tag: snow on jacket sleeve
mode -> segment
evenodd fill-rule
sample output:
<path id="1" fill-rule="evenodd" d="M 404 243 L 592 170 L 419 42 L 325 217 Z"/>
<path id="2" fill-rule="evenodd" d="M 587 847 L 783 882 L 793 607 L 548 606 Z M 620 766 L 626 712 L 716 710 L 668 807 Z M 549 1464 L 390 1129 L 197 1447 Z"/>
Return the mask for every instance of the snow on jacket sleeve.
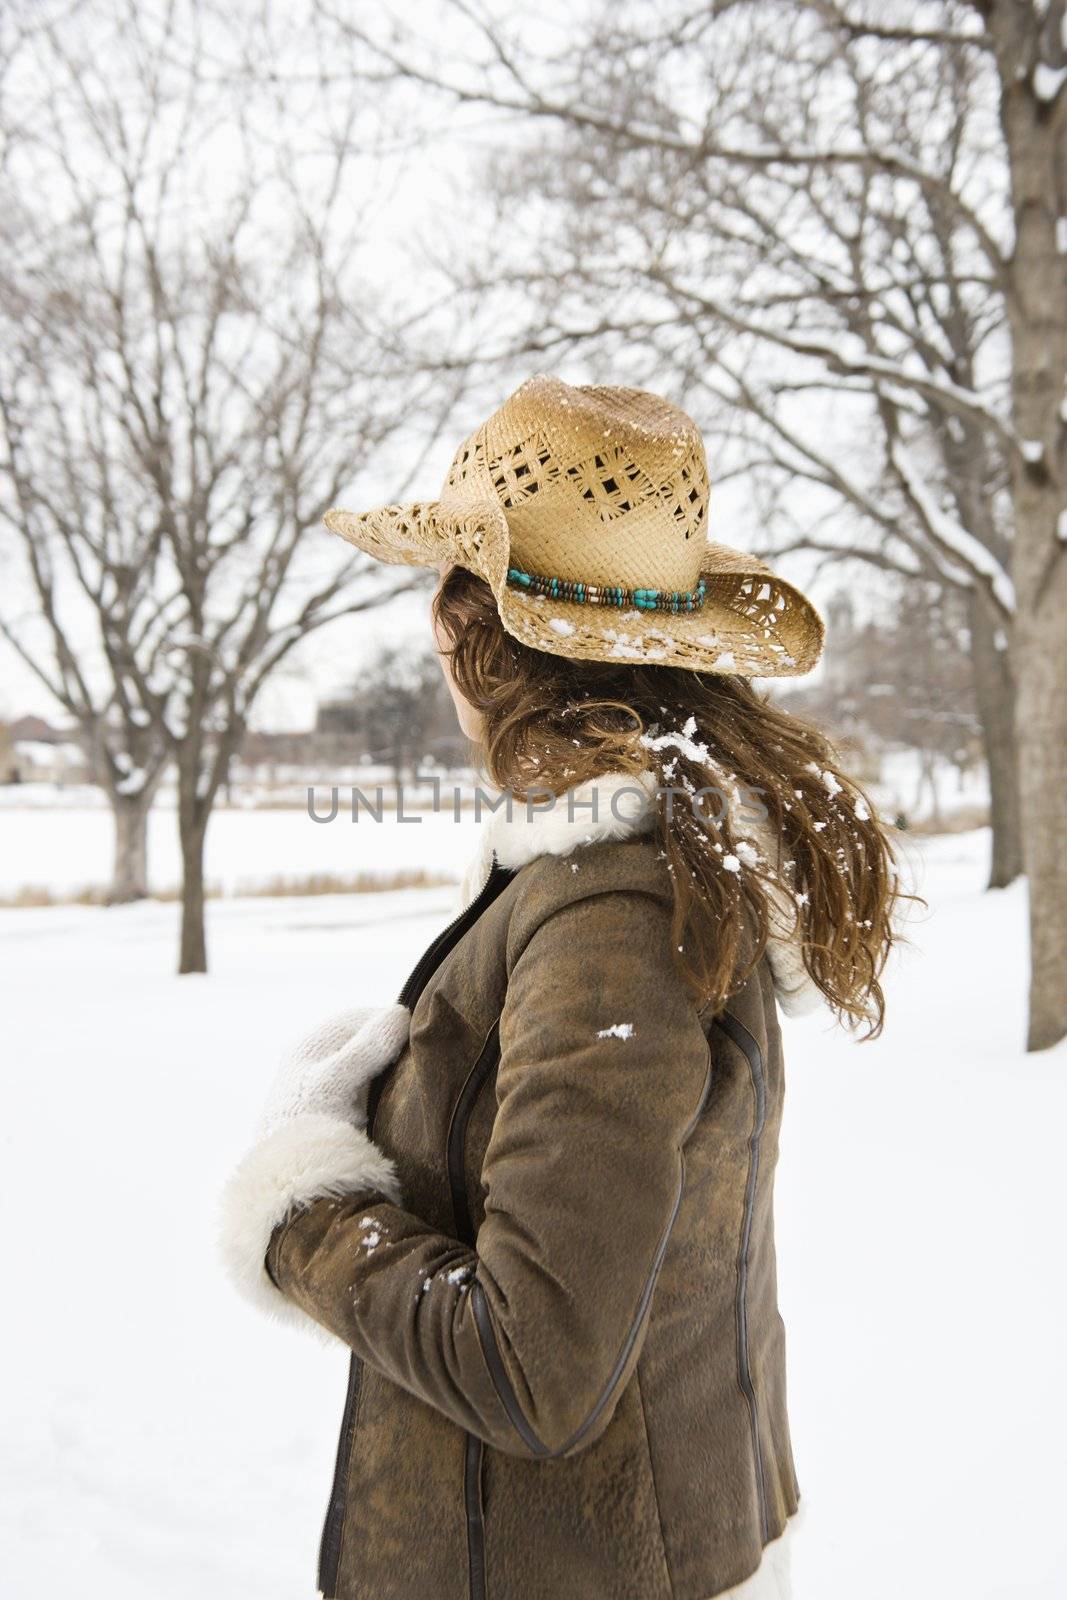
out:
<path id="1" fill-rule="evenodd" d="M 711 1059 L 700 1021 L 670 959 L 669 907 L 643 892 L 614 890 L 568 903 L 536 927 L 513 964 L 500 1023 L 497 1110 L 482 1170 L 485 1210 L 474 1248 L 430 1228 L 402 1207 L 368 1194 L 321 1200 L 292 1216 L 273 1236 L 266 1265 L 281 1291 L 384 1375 L 496 1448 L 527 1457 L 563 1456 L 590 1444 L 604 1431 L 640 1353 L 656 1279 L 683 1191 L 684 1146 L 707 1095 Z"/>

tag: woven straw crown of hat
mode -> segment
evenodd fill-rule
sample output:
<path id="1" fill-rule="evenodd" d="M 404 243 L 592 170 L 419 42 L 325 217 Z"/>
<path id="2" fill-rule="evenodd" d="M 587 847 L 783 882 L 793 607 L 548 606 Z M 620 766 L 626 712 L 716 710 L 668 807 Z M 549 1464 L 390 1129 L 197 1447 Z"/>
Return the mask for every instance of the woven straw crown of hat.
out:
<path id="1" fill-rule="evenodd" d="M 360 514 L 333 509 L 324 518 L 329 529 L 381 561 L 419 565 L 458 564 L 480 575 L 492 588 L 505 629 L 532 648 L 577 658 L 639 662 L 753 676 L 792 676 L 811 670 L 821 651 L 824 625 L 809 600 L 755 557 L 707 540 L 708 476 L 702 437 L 689 415 L 659 395 L 632 388 L 569 385 L 549 375 L 536 375 L 522 384 L 458 449 L 439 499 L 385 507 Z"/>

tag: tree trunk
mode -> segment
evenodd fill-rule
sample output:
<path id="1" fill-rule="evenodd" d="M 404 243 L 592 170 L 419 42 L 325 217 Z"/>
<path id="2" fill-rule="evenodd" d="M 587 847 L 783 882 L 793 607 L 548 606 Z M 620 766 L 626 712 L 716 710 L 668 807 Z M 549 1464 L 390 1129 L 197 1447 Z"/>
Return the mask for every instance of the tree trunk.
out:
<path id="1" fill-rule="evenodd" d="M 1043 27 L 1038 8 L 1004 2 L 988 8 L 1001 82 L 1001 115 L 1010 165 L 1015 232 L 1008 303 L 1013 345 L 1013 410 L 1015 429 L 1023 443 L 1013 462 L 1015 529 L 1013 568 L 1018 603 L 1012 660 L 1017 684 L 1016 720 L 1026 869 L 1029 879 L 1031 961 L 1028 1049 L 1048 1048 L 1067 1035 L 1067 571 L 1067 543 L 1057 537 L 1067 466 L 1067 421 L 1060 412 L 1067 376 L 1067 256 L 1057 251 L 1057 218 L 1067 214 L 1067 90 L 1061 86 L 1050 101 L 1035 94 L 1036 34 Z M 1051 35 L 1042 42 L 1046 53 L 1061 47 Z M 1049 17 L 1056 19 L 1062 8 L 1053 5 Z"/>
<path id="2" fill-rule="evenodd" d="M 206 823 L 185 814 L 183 809 L 179 815 L 179 826 L 182 861 L 182 887 L 179 974 L 207 973 L 207 957 L 204 906 L 204 883 L 203 866 Z"/>
<path id="3" fill-rule="evenodd" d="M 113 875 L 108 897 L 108 904 L 128 903 L 146 897 L 149 891 L 147 852 L 148 822 L 154 800 L 167 766 L 165 761 L 156 764 L 139 793 L 134 795 L 119 795 L 109 784 L 108 795 L 112 810 L 114 830 Z"/>
<path id="4" fill-rule="evenodd" d="M 932 831 L 942 831 L 942 820 L 940 808 L 940 798 L 937 777 L 938 758 L 934 751 L 923 749 L 920 753 L 919 771 L 914 802 L 914 811 L 917 816 L 922 817 L 924 795 L 929 795 L 930 807 L 925 820 Z"/>
<path id="5" fill-rule="evenodd" d="M 972 595 L 969 607 L 971 647 L 970 658 L 990 792 L 991 848 L 988 888 L 1003 888 L 1013 882 L 1023 871 L 1019 784 L 1015 730 L 1015 692 L 1009 651 L 1003 629 L 979 596 Z"/>
<path id="6" fill-rule="evenodd" d="M 1061 556 L 1059 580 L 1052 595 L 1026 629 L 1017 656 L 1021 676 L 1018 699 L 1020 768 L 1025 859 L 1029 882 L 1031 959 L 1030 1006 L 1028 1049 L 1049 1048 L 1067 1035 L 1067 739 L 1067 620 L 1067 589 Z M 1040 626 L 1040 615 L 1060 616 L 1058 628 Z"/>
<path id="7" fill-rule="evenodd" d="M 107 898 L 109 904 L 130 903 L 146 897 L 148 892 L 147 847 L 147 825 L 153 797 L 151 789 L 134 796 L 111 796 L 114 832 L 113 872 Z"/>

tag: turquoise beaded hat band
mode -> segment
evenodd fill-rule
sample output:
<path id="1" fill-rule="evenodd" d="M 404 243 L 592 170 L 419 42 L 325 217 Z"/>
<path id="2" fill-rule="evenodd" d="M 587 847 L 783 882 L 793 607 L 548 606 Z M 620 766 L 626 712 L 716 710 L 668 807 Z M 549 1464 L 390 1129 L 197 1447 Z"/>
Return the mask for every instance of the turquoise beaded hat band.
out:
<path id="1" fill-rule="evenodd" d="M 457 565 L 481 577 L 492 591 L 503 627 L 518 641 L 536 650 L 577 659 L 656 664 L 704 672 L 766 677 L 794 676 L 811 670 L 822 651 L 823 623 L 808 598 L 752 555 L 708 540 L 709 483 L 703 442 L 696 424 L 677 404 L 648 391 L 616 386 L 570 385 L 553 376 L 539 373 L 525 381 L 458 447 L 438 499 L 388 505 L 358 514 L 334 507 L 323 517 L 328 529 L 379 561 L 429 567 Z"/>
<path id="2" fill-rule="evenodd" d="M 562 602 L 678 613 L 696 611 L 704 604 L 708 586 L 702 577 L 691 591 L 667 591 L 651 588 L 633 588 L 617 585 L 594 584 L 533 574 L 511 567 L 506 574 L 509 586 Z"/>

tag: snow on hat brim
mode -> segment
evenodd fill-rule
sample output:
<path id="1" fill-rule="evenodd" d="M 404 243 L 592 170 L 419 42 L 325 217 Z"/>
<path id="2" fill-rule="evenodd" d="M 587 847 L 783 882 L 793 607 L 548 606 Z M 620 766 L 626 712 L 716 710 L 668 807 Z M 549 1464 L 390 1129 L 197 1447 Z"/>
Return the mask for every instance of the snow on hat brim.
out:
<path id="1" fill-rule="evenodd" d="M 436 500 L 390 505 L 360 514 L 332 508 L 323 518 L 328 529 L 379 561 L 420 566 L 460 565 L 484 578 L 494 593 L 503 625 L 510 634 L 534 649 L 574 658 L 666 665 L 702 672 L 759 677 L 799 676 L 811 670 L 822 652 L 824 622 L 808 598 L 754 556 L 709 541 L 700 571 L 707 588 L 702 606 L 691 612 L 620 610 L 524 592 L 508 584 L 510 537 L 506 514 L 498 502 L 482 501 L 458 512 Z"/>

